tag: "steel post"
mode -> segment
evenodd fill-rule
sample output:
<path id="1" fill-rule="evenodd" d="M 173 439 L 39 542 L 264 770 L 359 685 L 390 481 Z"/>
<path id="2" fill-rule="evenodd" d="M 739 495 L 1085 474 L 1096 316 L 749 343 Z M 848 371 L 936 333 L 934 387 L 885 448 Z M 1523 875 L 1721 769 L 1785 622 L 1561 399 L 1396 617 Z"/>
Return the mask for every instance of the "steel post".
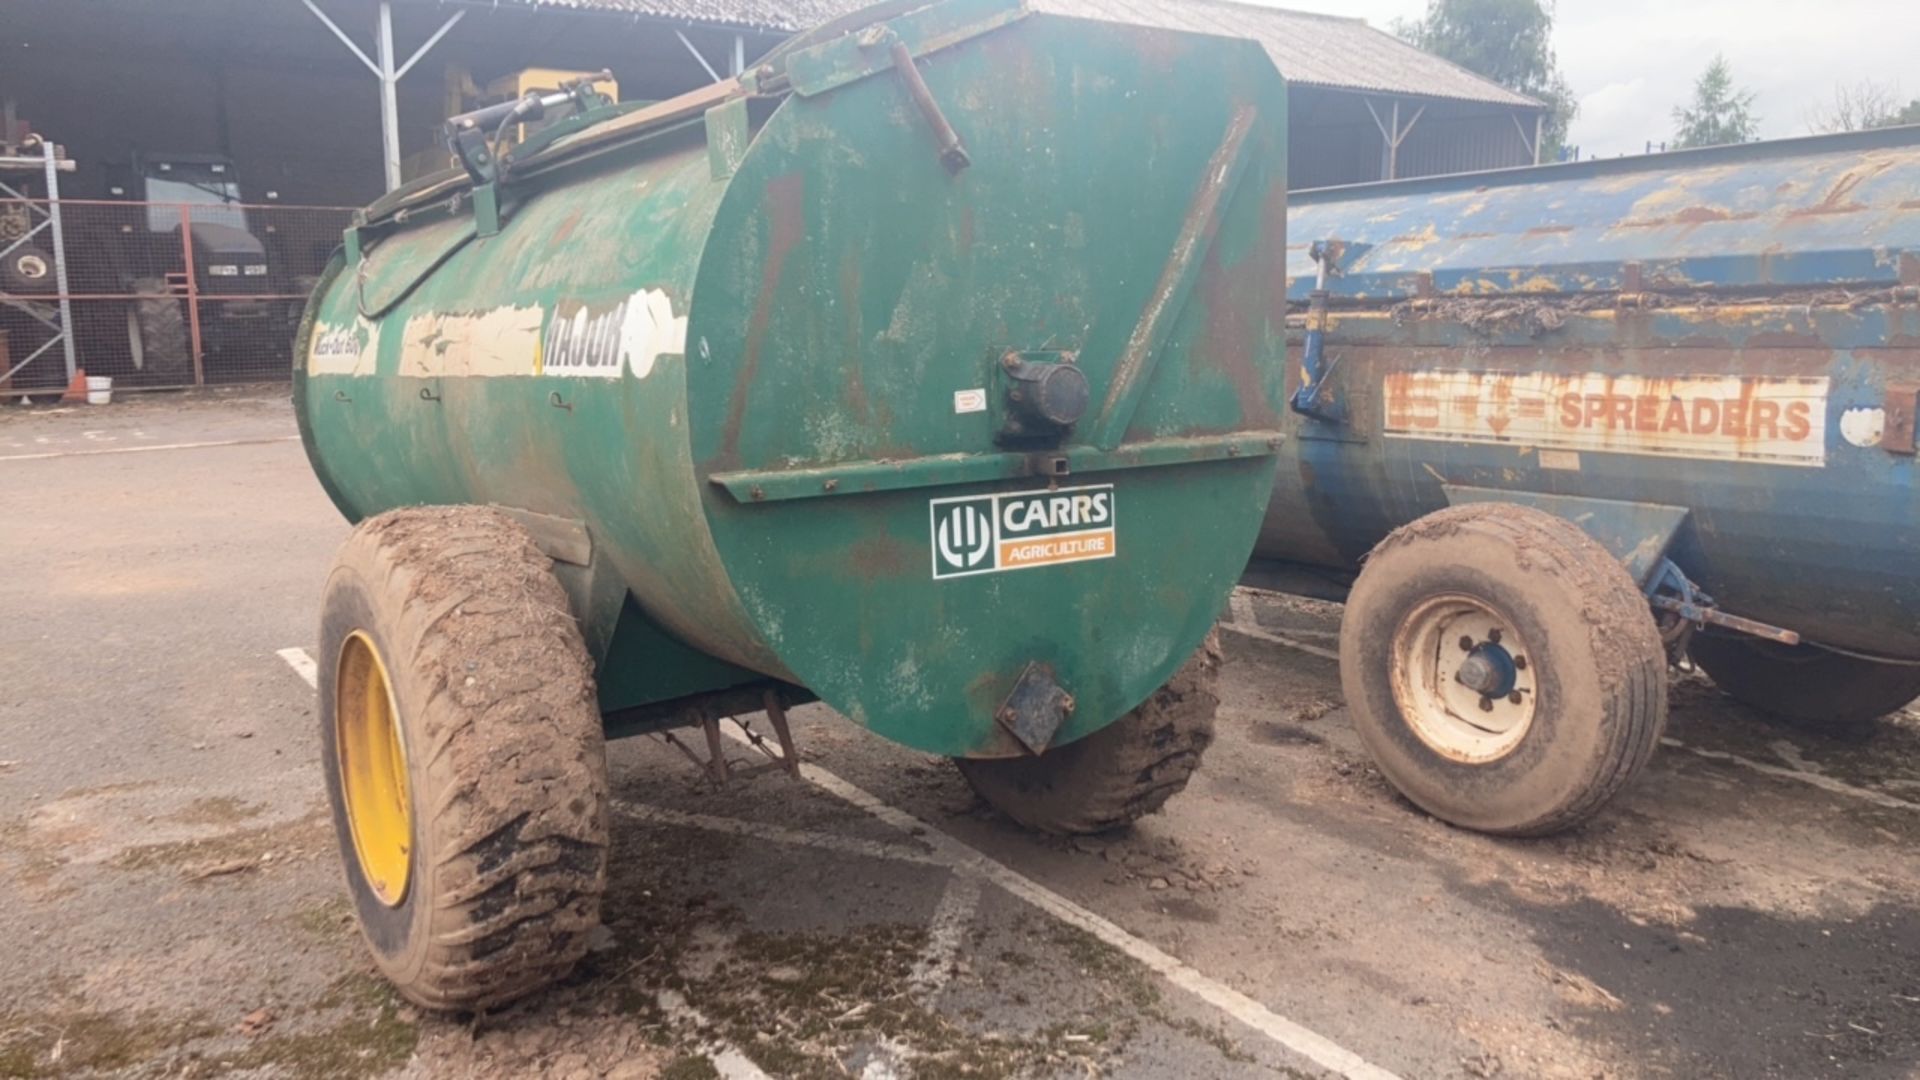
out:
<path id="1" fill-rule="evenodd" d="M 714 82 L 722 82 L 722 77 L 708 61 L 700 51 L 682 31 L 676 28 L 673 32 L 682 44 Z"/>
<path id="2" fill-rule="evenodd" d="M 191 207 L 183 203 L 180 207 L 186 286 L 186 293 L 191 352 L 194 375 L 194 386 L 204 386 L 204 365 L 202 353 L 202 338 L 196 266 L 192 236 Z"/>
<path id="3" fill-rule="evenodd" d="M 77 374 L 77 363 L 66 258 L 55 144 L 50 140 L 42 140 L 42 151 L 44 156 L 45 180 L 54 262 L 56 287 L 59 295 L 60 327 L 63 342 L 65 370 L 69 386 Z"/>
<path id="4" fill-rule="evenodd" d="M 402 181 L 397 94 L 397 77 L 395 65 L 391 5 L 390 0 L 380 0 L 376 46 L 381 88 L 381 106 L 384 168 L 387 189 L 391 191 L 399 187 Z"/>
<path id="5" fill-rule="evenodd" d="M 378 62 L 371 58 L 312 0 L 303 0 L 304 5 L 380 80 L 384 171 L 386 187 L 390 192 L 402 183 L 397 94 L 397 84 L 464 16 L 464 10 L 454 12 L 405 63 L 396 67 L 390 0 L 382 0 L 378 11 L 376 52 Z"/>

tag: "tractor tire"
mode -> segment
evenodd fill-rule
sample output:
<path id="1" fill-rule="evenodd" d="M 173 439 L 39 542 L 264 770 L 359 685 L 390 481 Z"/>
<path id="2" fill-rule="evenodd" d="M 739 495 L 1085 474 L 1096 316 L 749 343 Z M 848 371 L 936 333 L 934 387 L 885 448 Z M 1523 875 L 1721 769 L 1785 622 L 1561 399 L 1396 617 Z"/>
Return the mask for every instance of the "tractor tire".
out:
<path id="1" fill-rule="evenodd" d="M 1221 651 L 1216 636 L 1210 633 L 1200 650 L 1142 704 L 1094 734 L 1035 756 L 998 759 L 954 759 L 959 771 L 980 798 L 1002 814 L 1028 829 L 1059 835 L 1095 834 L 1126 826 L 1159 809 L 1186 786 L 1213 738 Z"/>
<path id="2" fill-rule="evenodd" d="M 129 309 L 129 343 L 135 369 L 144 372 L 150 381 L 163 386 L 190 382 L 193 365 L 190 335 L 182 299 L 171 292 L 163 279 L 143 278 L 134 281 L 132 287 L 135 297 Z"/>
<path id="3" fill-rule="evenodd" d="M 407 999 L 432 1010 L 484 1010 L 521 997 L 564 977 L 587 950 L 606 884 L 609 802 L 603 734 L 588 654 L 552 566 L 520 526 L 491 508 L 461 506 L 400 509 L 364 521 L 342 545 L 324 591 L 320 640 L 319 713 L 326 786 L 352 904 L 378 967 Z"/>
<path id="4" fill-rule="evenodd" d="M 1663 733 L 1667 711 L 1667 659 L 1648 603 L 1623 565 L 1578 526 L 1542 511 L 1506 504 L 1475 504 L 1440 510 L 1391 533 L 1369 556 L 1346 604 L 1340 639 L 1342 685 L 1354 725 L 1379 769 L 1403 795 L 1435 817 L 1466 828 L 1499 835 L 1538 836 L 1568 828 L 1596 814 L 1648 763 Z"/>
<path id="5" fill-rule="evenodd" d="M 1920 698 L 1920 666 L 1881 663 L 1804 645 L 1789 646 L 1743 637 L 1696 633 L 1690 645 L 1691 658 L 1721 690 L 1739 702 L 1792 725 L 1833 734 L 1862 734 L 1877 719 L 1898 711 Z"/>
<path id="6" fill-rule="evenodd" d="M 0 292 L 20 294 L 41 294 L 55 291 L 57 284 L 53 258 L 47 253 L 29 243 L 11 250 L 0 263 Z"/>

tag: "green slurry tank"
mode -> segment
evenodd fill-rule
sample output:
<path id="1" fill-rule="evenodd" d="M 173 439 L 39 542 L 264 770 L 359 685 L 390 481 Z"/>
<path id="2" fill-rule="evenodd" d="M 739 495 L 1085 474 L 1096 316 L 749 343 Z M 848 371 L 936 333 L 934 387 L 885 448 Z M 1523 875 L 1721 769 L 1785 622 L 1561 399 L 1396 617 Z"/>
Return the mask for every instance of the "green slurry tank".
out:
<path id="1" fill-rule="evenodd" d="M 464 169 L 405 188 L 363 212 L 310 304 L 298 349 L 296 408 L 314 471 L 355 529 L 325 586 L 319 685 L 327 784 L 357 915 L 382 969 L 411 999 L 435 1007 L 487 1007 L 564 974 L 585 949 L 606 883 L 607 803 L 603 738 L 693 727 L 676 739 L 725 778 L 724 735 L 745 728 L 775 762 L 793 762 L 784 709 L 814 697 L 887 739 L 953 758 L 982 797 L 1024 825 L 1061 832 L 1113 828 L 1154 809 L 1183 786 L 1212 734 L 1215 617 L 1249 556 L 1274 479 L 1284 334 L 1285 100 L 1282 79 L 1256 44 L 1037 14 L 1006 0 L 883 5 L 799 37 L 735 78 L 663 103 L 615 106 L 579 86 L 454 118 L 447 134 Z M 537 118 L 548 122 L 516 147 L 496 138 Z"/>

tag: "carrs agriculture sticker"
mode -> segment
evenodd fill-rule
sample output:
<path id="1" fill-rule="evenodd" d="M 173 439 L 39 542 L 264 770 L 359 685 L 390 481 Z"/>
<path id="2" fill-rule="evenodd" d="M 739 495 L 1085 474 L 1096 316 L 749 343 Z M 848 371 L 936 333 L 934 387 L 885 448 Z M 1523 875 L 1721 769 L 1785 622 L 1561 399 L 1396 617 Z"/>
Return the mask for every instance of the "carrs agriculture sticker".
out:
<path id="1" fill-rule="evenodd" d="M 939 579 L 1114 557 L 1115 551 L 1115 492 L 1112 484 L 1034 492 L 930 500 L 933 578 Z"/>
<path id="2" fill-rule="evenodd" d="M 1389 437 L 1519 445 L 1527 447 L 1819 467 L 1825 464 L 1829 380 L 1823 377 L 1645 376 L 1575 373 L 1438 370 L 1390 374 L 1384 381 L 1384 433 Z"/>

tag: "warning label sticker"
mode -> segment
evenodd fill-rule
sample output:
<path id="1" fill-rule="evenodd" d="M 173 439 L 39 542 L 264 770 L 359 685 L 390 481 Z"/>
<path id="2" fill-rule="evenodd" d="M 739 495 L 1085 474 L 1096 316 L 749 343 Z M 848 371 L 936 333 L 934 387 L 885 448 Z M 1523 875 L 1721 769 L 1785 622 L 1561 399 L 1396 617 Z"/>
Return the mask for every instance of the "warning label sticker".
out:
<path id="1" fill-rule="evenodd" d="M 1113 485 L 1097 485 L 1029 493 L 977 496 L 929 500 L 933 577 L 939 579 L 1113 557 L 1115 553 L 1115 495 Z"/>
<path id="2" fill-rule="evenodd" d="M 1757 462 L 1812 467 L 1824 466 L 1829 382 L 1825 377 L 1660 376 L 1572 373 L 1436 370 L 1389 374 L 1384 381 L 1384 433 L 1389 437 L 1521 445 L 1539 448 Z"/>

